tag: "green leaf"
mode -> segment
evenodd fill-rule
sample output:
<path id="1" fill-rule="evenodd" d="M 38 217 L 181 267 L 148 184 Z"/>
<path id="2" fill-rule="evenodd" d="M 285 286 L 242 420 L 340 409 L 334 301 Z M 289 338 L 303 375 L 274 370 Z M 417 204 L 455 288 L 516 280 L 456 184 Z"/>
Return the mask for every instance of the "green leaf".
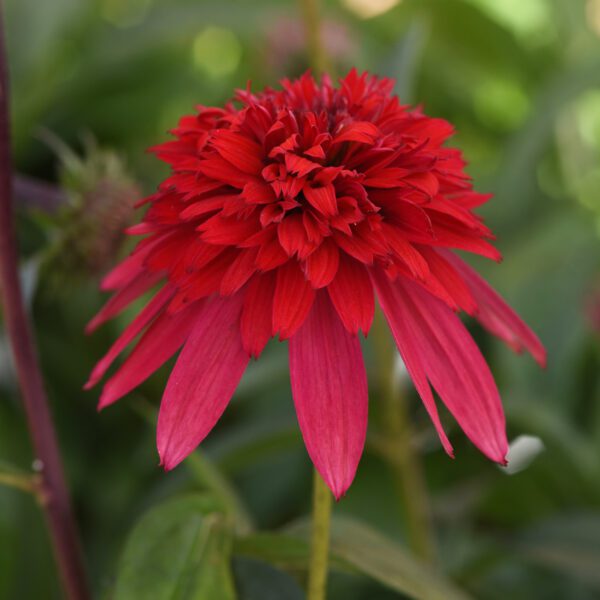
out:
<path id="1" fill-rule="evenodd" d="M 362 574 L 394 590 L 413 598 L 427 600 L 466 600 L 468 596 L 440 574 L 411 556 L 399 545 L 368 526 L 349 518 L 333 518 L 330 561 L 333 570 Z M 306 570 L 308 562 L 309 550 L 310 523 L 303 522 L 295 525 L 285 533 L 263 533 L 236 540 L 234 551 L 236 555 L 255 557 L 291 571 Z"/>
<path id="2" fill-rule="evenodd" d="M 150 510 L 134 528 L 128 540 L 120 563 L 114 600 L 235 600 L 236 596 L 230 566 L 231 534 L 231 522 L 222 514 L 217 511 L 218 506 L 211 497 L 194 495 L 171 500 Z"/>
<path id="3" fill-rule="evenodd" d="M 497 171 L 499 175 L 495 186 L 496 194 L 495 205 L 503 209 L 495 214 L 496 226 L 507 226 L 512 218 L 522 219 L 535 197 L 531 190 L 536 181 L 537 165 L 541 157 L 548 147 L 548 142 L 554 131 L 557 119 L 563 109 L 583 92 L 600 84 L 600 60 L 595 57 L 574 66 L 569 66 L 562 72 L 554 74 L 544 87 L 539 91 L 531 117 L 524 127 L 519 130 L 507 144 L 504 162 Z"/>
<path id="4" fill-rule="evenodd" d="M 382 73 L 394 78 L 396 82 L 394 92 L 406 103 L 413 101 L 413 96 L 418 71 L 429 33 L 429 23 L 427 18 L 417 16 L 400 40 L 395 46 L 391 55 L 382 67 Z"/>
<path id="5" fill-rule="evenodd" d="M 291 576 L 260 560 L 245 558 L 238 558 L 233 561 L 234 576 L 239 600 L 303 600 L 305 596 L 302 590 Z"/>
<path id="6" fill-rule="evenodd" d="M 331 549 L 340 559 L 344 560 L 358 571 L 395 590 L 404 593 L 413 598 L 428 600 L 465 600 L 468 596 L 447 579 L 429 567 L 417 561 L 404 548 L 370 527 L 351 518 L 337 518 L 333 519 Z"/>
<path id="7" fill-rule="evenodd" d="M 234 555 L 239 556 L 256 558 L 291 571 L 302 571 L 307 569 L 308 556 L 310 551 L 308 542 L 297 535 L 282 533 L 268 533 L 262 532 L 236 539 L 234 543 Z"/>
<path id="8" fill-rule="evenodd" d="M 215 465 L 204 454 L 202 450 L 198 449 L 187 457 L 185 464 L 189 467 L 197 482 L 212 494 L 215 500 L 220 502 L 221 510 L 232 515 L 237 533 L 244 534 L 252 531 L 252 519 L 234 488 Z M 156 422 L 157 411 L 150 403 L 143 399 L 139 399 L 133 406 L 134 410 L 152 425 Z"/>
<path id="9" fill-rule="evenodd" d="M 558 571 L 578 581 L 583 581 L 600 591 L 600 584 L 600 517 L 596 514 L 577 514 L 547 520 L 526 532 L 517 545 L 517 551 L 527 560 L 544 567 L 554 572 Z"/>

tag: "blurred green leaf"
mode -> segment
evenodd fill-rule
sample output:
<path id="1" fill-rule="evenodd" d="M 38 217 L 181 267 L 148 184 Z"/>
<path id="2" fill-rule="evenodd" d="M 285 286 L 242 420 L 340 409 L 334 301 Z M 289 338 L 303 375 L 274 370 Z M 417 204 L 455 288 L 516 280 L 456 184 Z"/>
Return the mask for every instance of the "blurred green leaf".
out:
<path id="1" fill-rule="evenodd" d="M 591 513 L 565 516 L 551 519 L 535 526 L 523 534 L 517 545 L 517 550 L 521 556 L 530 561 L 553 571 L 559 571 L 576 580 L 582 580 L 593 586 L 596 590 L 600 590 L 600 515 Z"/>
<path id="2" fill-rule="evenodd" d="M 233 569 L 236 585 L 239 600 L 302 600 L 305 596 L 302 590 L 291 576 L 259 560 L 244 558 L 238 558 L 233 561 Z"/>
<path id="3" fill-rule="evenodd" d="M 310 551 L 308 542 L 303 538 L 293 534 L 281 533 L 260 532 L 236 539 L 234 543 L 234 554 L 238 556 L 256 558 L 290 571 L 305 571 L 308 563 L 308 556 Z"/>
<path id="4" fill-rule="evenodd" d="M 246 508 L 234 489 L 227 480 L 208 458 L 207 458 L 198 450 L 187 457 L 186 463 L 192 471 L 197 481 L 211 491 L 220 501 L 224 510 L 231 515 L 234 520 L 236 530 L 242 533 L 248 533 L 252 528 L 252 520 Z"/>
<path id="5" fill-rule="evenodd" d="M 498 175 L 496 186 L 497 196 L 495 204 L 503 209 L 499 216 L 504 217 L 518 215 L 520 219 L 531 206 L 535 196 L 532 192 L 534 187 L 538 161 L 547 148 L 549 139 L 553 133 L 556 121 L 561 111 L 584 91 L 600 85 L 600 60 L 594 59 L 568 68 L 552 76 L 539 92 L 533 107 L 531 119 L 513 137 L 506 146 L 505 160 L 497 171 Z"/>
<path id="6" fill-rule="evenodd" d="M 231 436 L 224 436 L 214 452 L 215 459 L 221 469 L 234 474 L 244 468 L 258 462 L 264 458 L 287 451 L 298 446 L 301 442 L 300 434 L 296 423 L 289 423 L 283 420 L 275 422 L 265 420 L 265 422 L 254 424 L 245 423 L 243 428 L 234 429 Z"/>
<path id="7" fill-rule="evenodd" d="M 450 581 L 429 567 L 420 563 L 399 545 L 370 527 L 353 519 L 337 517 L 333 520 L 331 546 L 332 550 L 339 558 L 344 560 L 358 571 L 384 584 L 393 589 L 418 599 L 427 600 L 465 600 L 469 597 Z"/>
<path id="8" fill-rule="evenodd" d="M 215 502 L 219 501 L 219 510 L 232 517 L 236 531 L 241 534 L 247 533 L 253 528 L 252 519 L 241 499 L 235 489 L 212 462 L 201 450 L 197 450 L 188 456 L 185 463 L 191 471 L 195 479 L 202 488 L 208 490 Z M 157 416 L 155 408 L 146 399 L 138 398 L 136 402 L 132 405 L 135 411 L 149 423 L 154 426 Z"/>
<path id="9" fill-rule="evenodd" d="M 130 535 L 120 562 L 115 595 L 115 600 L 234 600 L 236 596 L 229 562 L 231 543 L 231 525 L 223 514 L 217 512 L 218 507 L 211 497 L 195 495 L 171 500 L 150 510 L 137 524 Z"/>
<path id="10" fill-rule="evenodd" d="M 382 73 L 396 80 L 394 92 L 401 98 L 402 102 L 412 102 L 417 74 L 429 33 L 429 24 L 425 17 L 415 19 L 394 48 L 393 52 L 382 68 Z"/>
<path id="11" fill-rule="evenodd" d="M 365 575 L 389 588 L 420 600 L 466 600 L 468 596 L 438 572 L 416 560 L 402 547 L 369 526 L 347 517 L 335 517 L 332 524 L 331 555 L 331 568 L 337 570 Z M 308 562 L 309 549 L 310 523 L 301 522 L 292 526 L 283 534 L 257 534 L 235 541 L 235 553 L 244 556 L 252 556 L 272 563 L 289 570 L 305 570 Z"/>

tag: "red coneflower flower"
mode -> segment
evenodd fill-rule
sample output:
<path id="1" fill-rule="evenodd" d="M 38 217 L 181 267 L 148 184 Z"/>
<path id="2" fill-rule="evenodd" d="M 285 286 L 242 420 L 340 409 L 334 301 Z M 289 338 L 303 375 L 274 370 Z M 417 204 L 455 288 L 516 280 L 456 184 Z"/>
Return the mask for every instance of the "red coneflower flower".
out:
<path id="1" fill-rule="evenodd" d="M 338 499 L 352 482 L 363 449 L 367 425 L 368 391 L 358 332 L 369 333 L 376 294 L 408 370 L 448 454 L 453 452 L 439 419 L 430 384 L 474 444 L 490 459 L 504 464 L 507 447 L 504 416 L 499 395 L 486 362 L 456 313 L 463 309 L 517 351 L 525 348 L 543 365 L 546 353 L 538 339 L 487 283 L 449 249 L 459 249 L 500 260 L 500 253 L 488 242 L 494 235 L 471 210 L 491 197 L 473 191 L 460 151 L 442 145 L 453 133 L 452 125 L 401 105 L 391 92 L 394 83 L 352 70 L 336 89 L 326 76 L 319 86 L 309 74 L 258 94 L 240 90 L 226 109 L 199 107 L 195 115 L 183 117 L 172 133 L 177 139 L 153 148 L 158 157 L 172 166 L 172 174 L 145 203 L 149 205 L 143 221 L 128 232 L 144 236 L 132 254 L 103 279 L 102 288 L 116 292 L 89 325 L 90 331 L 114 316 L 142 294 L 160 284 L 159 290 L 94 369 L 86 388 L 97 384 L 115 358 L 140 334 L 138 343 L 102 391 L 100 408 L 112 404 L 143 381 L 182 347 L 164 394 L 158 420 L 157 443 L 162 465 L 171 470 L 198 446 L 222 415 L 251 357 L 258 357 L 272 335 L 289 342 L 291 386 L 299 423 L 311 460 Z"/>

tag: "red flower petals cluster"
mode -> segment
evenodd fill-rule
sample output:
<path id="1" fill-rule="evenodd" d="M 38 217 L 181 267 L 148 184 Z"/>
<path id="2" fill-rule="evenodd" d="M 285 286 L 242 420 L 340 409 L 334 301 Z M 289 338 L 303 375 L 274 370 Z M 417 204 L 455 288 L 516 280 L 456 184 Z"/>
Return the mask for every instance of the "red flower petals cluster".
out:
<path id="1" fill-rule="evenodd" d="M 258 357 L 271 337 L 289 341 L 291 385 L 299 423 L 311 459 L 336 496 L 341 497 L 352 481 L 363 449 L 367 424 L 367 382 L 357 332 L 369 333 L 377 295 L 404 362 L 448 453 L 453 453 L 438 416 L 431 385 L 475 445 L 492 460 L 504 462 L 507 449 L 503 411 L 490 370 L 456 313 L 464 310 L 516 350 L 527 349 L 542 364 L 546 355 L 538 339 L 509 307 L 470 267 L 450 251 L 457 249 L 500 260 L 491 232 L 473 210 L 491 197 L 474 192 L 460 152 L 444 144 L 454 131 L 451 125 L 403 105 L 392 94 L 393 82 L 352 71 L 335 87 L 326 76 L 319 84 L 308 74 L 295 81 L 283 80 L 281 90 L 238 91 L 233 102 L 223 109 L 199 107 L 196 114 L 182 118 L 172 133 L 176 138 L 152 150 L 173 169 L 156 193 L 142 202 L 149 206 L 142 221 L 129 232 L 143 236 L 133 253 L 104 279 L 102 287 L 115 293 L 91 323 L 90 330 L 116 315 L 136 298 L 160 284 L 160 288 L 92 372 L 88 387 L 100 381 L 115 358 L 140 336 L 124 363 L 104 386 L 99 406 L 107 406 L 132 390 L 182 347 L 162 400 L 158 425 L 158 450 L 164 467 L 173 468 L 202 441 L 224 411 L 251 357 Z"/>

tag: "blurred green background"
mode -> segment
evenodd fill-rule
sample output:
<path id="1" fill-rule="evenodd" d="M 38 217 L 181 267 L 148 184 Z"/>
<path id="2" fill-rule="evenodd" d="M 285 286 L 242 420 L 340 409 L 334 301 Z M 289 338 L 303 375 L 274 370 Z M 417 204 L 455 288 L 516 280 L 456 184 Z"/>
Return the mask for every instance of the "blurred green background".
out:
<path id="1" fill-rule="evenodd" d="M 408 381 L 402 380 L 411 402 L 418 446 L 432 499 L 440 571 L 471 597 L 485 599 L 594 599 L 600 593 L 600 0 L 329 0 L 322 9 L 325 44 L 339 74 L 353 66 L 395 78 L 400 97 L 456 124 L 454 143 L 464 151 L 478 190 L 496 194 L 483 212 L 506 259 L 500 266 L 477 261 L 477 266 L 535 330 L 548 348 L 548 370 L 540 371 L 529 357 L 518 357 L 474 326 L 472 331 L 493 368 L 506 407 L 510 440 L 525 435 L 538 437 L 545 447 L 520 473 L 508 474 L 482 458 L 448 419 L 457 458 L 449 461 Z M 81 392 L 87 374 L 131 316 L 131 311 L 88 339 L 82 329 L 104 300 L 97 290 L 98 276 L 115 259 L 121 226 L 132 220 L 131 203 L 156 185 L 167 171 L 144 149 L 167 138 L 165 132 L 197 104 L 221 104 L 250 79 L 255 90 L 307 69 L 303 29 L 297 5 L 289 0 L 5 0 L 12 87 L 13 148 L 18 175 L 17 206 L 23 272 L 47 384 L 80 525 L 93 589 L 97 597 L 111 599 L 127 535 L 145 510 L 179 494 L 205 489 L 210 480 L 201 466 L 188 462 L 168 475 L 158 469 L 153 426 L 144 418 L 159 401 L 169 369 L 164 369 L 126 399 L 98 415 L 95 408 L 98 392 Z M 258 530 L 279 532 L 309 514 L 312 471 L 297 428 L 289 387 L 286 346 L 274 342 L 246 375 L 224 418 L 203 446 L 204 455 L 235 488 Z M 396 492 L 384 439 L 374 356 L 365 343 L 370 379 L 369 441 L 353 487 L 334 512 L 362 524 L 343 552 L 353 554 L 353 567 L 336 569 L 330 579 L 330 599 L 383 600 L 406 597 L 393 582 L 395 564 L 400 571 L 406 537 L 403 506 Z M 34 500 L 25 493 L 0 486 L 0 599 L 46 599 L 61 598 L 44 521 Z M 274 544 L 272 561 L 235 541 L 234 577 L 240 599 L 302 598 L 302 548 L 289 564 Z M 34 461 L 5 340 L 0 328 L 0 466 L 28 470 Z M 362 526 L 385 536 L 392 547 L 360 553 L 367 543 Z M 165 554 L 177 555 L 179 539 L 174 533 Z"/>

